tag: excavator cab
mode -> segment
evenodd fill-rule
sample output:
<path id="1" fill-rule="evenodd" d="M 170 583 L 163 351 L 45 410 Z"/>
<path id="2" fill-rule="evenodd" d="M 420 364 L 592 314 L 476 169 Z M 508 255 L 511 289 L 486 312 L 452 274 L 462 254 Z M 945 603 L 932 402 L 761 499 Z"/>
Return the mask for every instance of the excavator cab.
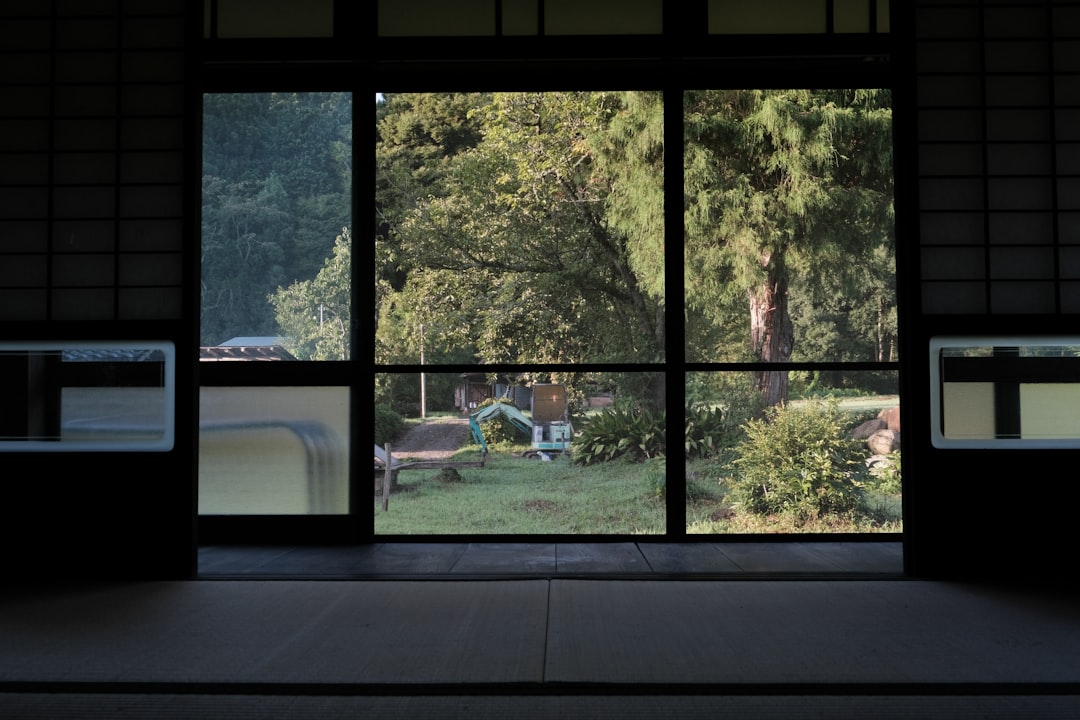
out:
<path id="1" fill-rule="evenodd" d="M 532 421 L 532 446 L 533 450 L 565 452 L 572 440 L 572 427 L 570 422 L 568 401 L 565 387 L 558 384 L 538 384 L 533 386 Z"/>

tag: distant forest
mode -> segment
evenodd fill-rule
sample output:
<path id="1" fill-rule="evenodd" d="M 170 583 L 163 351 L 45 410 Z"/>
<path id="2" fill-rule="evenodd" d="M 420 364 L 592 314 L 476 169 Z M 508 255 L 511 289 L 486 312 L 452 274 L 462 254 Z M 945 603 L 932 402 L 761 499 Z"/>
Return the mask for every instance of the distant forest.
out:
<path id="1" fill-rule="evenodd" d="M 350 93 L 229 93 L 204 96 L 203 133 L 201 345 L 216 345 L 238 336 L 278 336 L 282 332 L 270 297 L 298 282 L 313 281 L 335 249 L 335 238 L 351 225 L 352 105 Z M 317 301 L 308 314 L 317 322 L 319 310 Z"/>

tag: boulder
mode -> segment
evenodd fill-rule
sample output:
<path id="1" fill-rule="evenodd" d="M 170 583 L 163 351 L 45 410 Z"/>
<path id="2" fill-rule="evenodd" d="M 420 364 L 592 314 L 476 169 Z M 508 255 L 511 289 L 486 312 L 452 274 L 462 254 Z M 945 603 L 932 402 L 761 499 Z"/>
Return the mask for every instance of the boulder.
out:
<path id="1" fill-rule="evenodd" d="M 872 473 L 879 468 L 886 467 L 889 463 L 889 459 L 887 455 L 876 454 L 869 457 L 864 461 L 867 467 Z"/>
<path id="2" fill-rule="evenodd" d="M 875 418 L 867 421 L 854 428 L 848 435 L 849 439 L 856 440 L 863 440 L 868 438 L 876 432 L 887 428 L 887 422 L 880 418 Z"/>
<path id="3" fill-rule="evenodd" d="M 900 432 L 900 408 L 897 406 L 889 408 L 884 408 L 877 417 L 885 422 L 889 430 L 896 432 Z"/>
<path id="4" fill-rule="evenodd" d="M 881 429 L 869 436 L 866 441 L 869 448 L 874 455 L 886 455 L 900 448 L 900 433 L 889 429 Z"/>

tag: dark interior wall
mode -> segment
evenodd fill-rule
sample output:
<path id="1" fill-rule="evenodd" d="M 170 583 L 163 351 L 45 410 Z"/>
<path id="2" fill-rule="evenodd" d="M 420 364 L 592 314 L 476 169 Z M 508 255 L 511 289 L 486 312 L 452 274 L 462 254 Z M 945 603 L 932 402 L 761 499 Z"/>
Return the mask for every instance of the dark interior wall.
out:
<path id="1" fill-rule="evenodd" d="M 1077 268 L 1068 261 L 1080 239 L 1073 229 L 1080 203 L 1075 184 L 1080 94 L 1080 8 L 1065 2 L 917 2 L 902 11 L 912 24 L 912 43 L 903 43 L 905 88 L 911 93 L 907 135 L 918 140 L 902 160 L 910 175 L 904 188 L 917 211 L 898 218 L 900 237 L 919 239 L 908 251 L 904 336 L 908 410 L 904 418 L 907 556 L 911 571 L 919 576 L 1060 579 L 1064 558 L 1059 549 L 1070 545 L 1068 523 L 1054 517 L 1063 497 L 1056 488 L 1067 477 L 1076 452 L 1036 450 L 993 451 L 932 448 L 930 441 L 928 344 L 933 336 L 1071 334 L 1080 304 Z"/>
<path id="2" fill-rule="evenodd" d="M 4 513 L 0 541 L 8 551 L 3 576 L 11 578 L 68 579 L 173 579 L 193 577 L 195 567 L 192 540 L 194 536 L 191 473 L 185 470 L 187 453 L 156 454 L 140 453 L 8 455 L 4 457 Z"/>
<path id="3" fill-rule="evenodd" d="M 0 144 L 0 336 L 6 339 L 169 339 L 180 349 L 178 447 L 171 453 L 0 454 L 0 505 L 6 510 L 0 537 L 16 556 L 12 573 L 61 577 L 188 577 L 194 568 L 194 389 L 196 241 L 191 209 L 198 145 L 188 107 L 193 86 L 191 24 L 199 6 L 179 0 L 157 0 L 138 3 L 7 3 L 0 14 Z M 1067 476 L 1073 453 L 944 451 L 929 446 L 927 343 L 936 334 L 1066 332 L 1080 305 L 1080 281 L 1060 259 L 1075 240 L 1067 231 L 1080 204 L 1071 191 L 1080 92 L 1077 8 L 1066 2 L 893 2 L 893 36 L 897 44 L 903 145 L 898 227 L 907 244 L 903 258 L 906 520 L 908 565 L 914 575 L 933 577 L 1000 577 L 1003 556 L 1024 558 L 1007 566 L 1043 577 L 1059 570 L 1070 521 L 1053 516 L 1065 498 L 1054 482 Z"/>
<path id="4" fill-rule="evenodd" d="M 171 341 L 177 349 L 177 437 L 174 451 L 141 453 L 0 453 L 0 541 L 9 553 L 4 576 L 162 578 L 190 577 L 194 567 L 193 359 L 194 329 L 190 202 L 197 143 L 191 144 L 189 23 L 201 4 L 170 0 L 131 2 L 61 2 L 31 1 L 0 4 L 0 338 L 4 341 Z"/>

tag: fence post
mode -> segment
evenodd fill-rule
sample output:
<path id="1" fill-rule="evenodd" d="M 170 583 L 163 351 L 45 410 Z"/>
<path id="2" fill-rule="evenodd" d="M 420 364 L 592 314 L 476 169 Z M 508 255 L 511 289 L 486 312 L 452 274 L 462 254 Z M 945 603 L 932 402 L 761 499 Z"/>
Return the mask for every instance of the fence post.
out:
<path id="1" fill-rule="evenodd" d="M 387 512 L 388 508 L 391 484 L 393 470 L 392 469 L 392 453 L 391 446 L 388 442 L 385 446 L 385 467 L 382 492 L 382 508 L 383 512 Z"/>

